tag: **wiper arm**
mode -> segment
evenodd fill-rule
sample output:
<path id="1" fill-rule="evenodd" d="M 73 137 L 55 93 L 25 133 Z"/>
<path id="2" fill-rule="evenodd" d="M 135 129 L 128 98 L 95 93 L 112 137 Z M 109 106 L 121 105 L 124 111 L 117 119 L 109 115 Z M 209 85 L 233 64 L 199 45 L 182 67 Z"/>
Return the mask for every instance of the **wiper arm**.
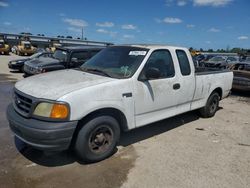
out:
<path id="1" fill-rule="evenodd" d="M 106 76 L 111 77 L 111 75 L 104 71 L 99 69 L 93 68 L 81 68 L 81 70 L 85 71 L 89 72 L 87 71 L 100 73 Z"/>

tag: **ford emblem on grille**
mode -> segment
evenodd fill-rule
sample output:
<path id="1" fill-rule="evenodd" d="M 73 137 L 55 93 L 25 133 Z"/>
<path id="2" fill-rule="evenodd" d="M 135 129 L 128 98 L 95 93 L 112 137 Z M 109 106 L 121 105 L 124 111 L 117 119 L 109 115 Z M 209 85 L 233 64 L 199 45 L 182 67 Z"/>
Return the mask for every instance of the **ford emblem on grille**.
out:
<path id="1" fill-rule="evenodd" d="M 15 101 L 18 106 L 21 102 L 17 97 L 15 97 Z"/>
<path id="2" fill-rule="evenodd" d="M 19 103 L 20 105 L 21 101 L 17 99 L 16 101 L 18 105 Z"/>

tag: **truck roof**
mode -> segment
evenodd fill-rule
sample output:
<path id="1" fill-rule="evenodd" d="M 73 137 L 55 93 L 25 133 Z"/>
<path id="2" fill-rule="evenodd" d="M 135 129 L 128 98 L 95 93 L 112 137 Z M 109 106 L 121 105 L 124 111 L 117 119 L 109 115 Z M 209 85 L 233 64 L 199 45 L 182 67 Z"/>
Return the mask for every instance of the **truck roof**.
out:
<path id="1" fill-rule="evenodd" d="M 114 45 L 117 46 L 129 46 L 133 47 L 146 48 L 151 49 L 166 48 L 172 48 L 177 49 L 175 48 L 182 49 L 188 49 L 184 47 L 173 46 L 160 44 L 123 44 L 121 45 Z"/>

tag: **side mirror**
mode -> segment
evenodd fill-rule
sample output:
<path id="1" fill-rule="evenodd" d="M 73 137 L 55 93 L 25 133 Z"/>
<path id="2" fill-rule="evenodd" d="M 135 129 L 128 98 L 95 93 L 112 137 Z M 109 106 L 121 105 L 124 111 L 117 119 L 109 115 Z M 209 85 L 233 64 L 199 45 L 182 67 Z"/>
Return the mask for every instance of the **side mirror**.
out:
<path id="1" fill-rule="evenodd" d="M 160 70 L 158 68 L 152 67 L 147 68 L 144 72 L 144 74 L 141 74 L 139 80 L 140 81 L 145 81 L 159 78 L 160 76 Z"/>

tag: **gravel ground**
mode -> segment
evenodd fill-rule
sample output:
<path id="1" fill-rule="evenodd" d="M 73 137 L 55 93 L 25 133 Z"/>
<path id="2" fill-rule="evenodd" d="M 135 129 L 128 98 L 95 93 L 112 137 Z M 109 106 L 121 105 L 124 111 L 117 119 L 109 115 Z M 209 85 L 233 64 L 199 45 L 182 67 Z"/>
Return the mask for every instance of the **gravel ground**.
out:
<path id="1" fill-rule="evenodd" d="M 155 188 L 161 188 L 171 187 L 175 188 L 184 187 L 205 187 L 246 188 L 250 186 L 250 94 L 238 92 L 226 99 L 221 101 L 219 110 L 213 118 L 205 119 L 199 118 L 194 111 L 172 118 L 155 123 L 123 134 L 116 154 L 107 160 L 94 164 L 84 164 L 73 156 L 73 152 L 49 153 L 45 153 L 28 147 L 18 139 L 14 139 L 13 135 L 9 129 L 5 114 L 5 110 L 11 99 L 11 92 L 14 82 L 23 78 L 21 73 L 14 72 L 10 72 L 7 66 L 8 60 L 18 58 L 15 54 L 8 56 L 0 56 L 0 164 L 0 187 L 70 187 L 94 187 Z"/>

